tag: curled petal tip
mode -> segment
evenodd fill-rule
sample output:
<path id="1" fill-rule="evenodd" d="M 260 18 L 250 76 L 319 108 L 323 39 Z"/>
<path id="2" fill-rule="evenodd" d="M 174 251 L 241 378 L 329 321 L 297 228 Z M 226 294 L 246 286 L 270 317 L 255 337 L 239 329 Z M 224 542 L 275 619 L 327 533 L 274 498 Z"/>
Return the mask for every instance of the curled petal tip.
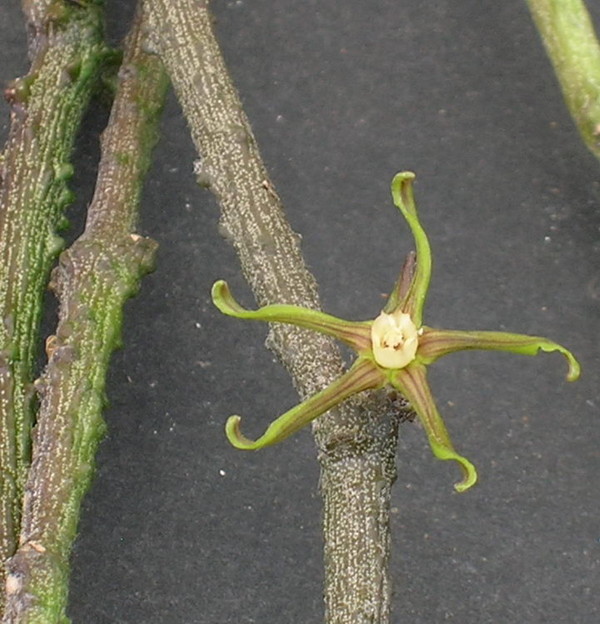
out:
<path id="1" fill-rule="evenodd" d="M 399 185 L 406 181 L 411 181 L 415 179 L 417 175 L 413 172 L 407 171 L 398 172 L 394 177 L 392 182 L 392 186 Z"/>
<path id="2" fill-rule="evenodd" d="M 565 354 L 568 360 L 569 366 L 567 377 L 567 381 L 571 382 L 579 379 L 581 373 L 581 369 L 580 365 L 578 361 L 568 350 Z"/>
<path id="3" fill-rule="evenodd" d="M 432 444 L 433 451 L 437 458 L 443 460 L 453 460 L 458 462 L 463 473 L 463 479 L 454 485 L 455 490 L 460 493 L 465 492 L 477 483 L 478 477 L 475 466 L 468 460 L 457 453 L 452 449 L 448 447 L 435 444 Z"/>
<path id="4" fill-rule="evenodd" d="M 391 186 L 391 190 L 395 205 L 406 215 L 407 211 L 410 215 L 416 214 L 412 192 L 412 184 L 417 176 L 412 172 L 404 171 L 396 174 L 392 180 Z"/>
<path id="5" fill-rule="evenodd" d="M 237 318 L 247 318 L 259 320 L 269 320 L 268 318 L 264 318 L 263 309 L 255 310 L 248 310 L 239 304 L 234 297 L 226 281 L 222 280 L 218 280 L 213 285 L 211 292 L 212 300 L 215 306 L 224 314 Z"/>
<path id="6" fill-rule="evenodd" d="M 224 314 L 231 315 L 235 310 L 235 308 L 239 307 L 233 298 L 227 282 L 223 280 L 218 280 L 212 285 L 211 294 L 212 300 L 215 306 Z"/>
<path id="7" fill-rule="evenodd" d="M 227 292 L 229 289 L 226 281 L 222 280 L 218 280 L 212 285 L 211 293 L 213 300 L 219 299 L 223 296 L 223 292 Z"/>
<path id="8" fill-rule="evenodd" d="M 259 447 L 258 443 L 247 438 L 241 433 L 240 426 L 241 417 L 235 415 L 229 417 L 226 423 L 226 435 L 230 443 L 236 448 L 244 450 L 255 450 Z"/>
<path id="9" fill-rule="evenodd" d="M 460 462 L 462 468 L 464 473 L 464 477 L 462 481 L 454 485 L 455 490 L 460 493 L 465 492 L 477 483 L 478 478 L 476 470 L 473 464 L 464 458 L 456 456 L 458 457 L 453 458 Z"/>
<path id="10" fill-rule="evenodd" d="M 227 283 L 223 280 L 217 280 L 213 285 L 211 291 L 211 297 L 215 305 L 219 308 L 219 303 L 229 291 Z"/>
<path id="11" fill-rule="evenodd" d="M 567 359 L 568 365 L 568 372 L 566 378 L 570 382 L 576 381 L 580 377 L 581 369 L 579 362 L 570 351 L 561 345 L 548 341 L 540 342 L 539 348 L 542 350 L 547 352 L 558 351 Z"/>

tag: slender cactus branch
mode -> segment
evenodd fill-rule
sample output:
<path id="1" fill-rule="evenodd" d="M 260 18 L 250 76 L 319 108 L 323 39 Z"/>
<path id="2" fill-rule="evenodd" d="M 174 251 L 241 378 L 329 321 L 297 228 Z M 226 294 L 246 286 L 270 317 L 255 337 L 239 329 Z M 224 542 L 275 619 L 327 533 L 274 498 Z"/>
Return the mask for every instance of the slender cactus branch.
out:
<path id="1" fill-rule="evenodd" d="M 59 321 L 56 333 L 47 340 L 48 365 L 35 386 L 42 400 L 33 437 L 32 463 L 27 480 L 19 548 L 8 564 L 7 603 L 3 624 L 65 624 L 70 550 L 76 531 L 81 500 L 90 482 L 95 451 L 104 429 L 101 412 L 104 402 L 105 378 L 111 353 L 119 343 L 123 302 L 136 291 L 140 277 L 151 269 L 156 243 L 131 232 L 137 217 L 141 185 L 155 140 L 158 117 L 164 98 L 167 80 L 159 59 L 144 52 L 140 10 L 127 42 L 125 56 L 119 75 L 119 84 L 108 127 L 102 136 L 102 154 L 96 191 L 90 208 L 84 233 L 60 258 L 60 264 L 54 272 L 51 285 L 60 300 Z"/>
<path id="2" fill-rule="evenodd" d="M 591 19 L 583 0 L 527 0 L 531 12 L 555 71 L 561 87 L 565 101 L 584 142 L 595 156 L 600 160 L 600 44 L 597 39 Z"/>
<path id="3" fill-rule="evenodd" d="M 0 561 L 14 553 L 19 526 L 20 505 L 29 457 L 33 391 L 32 384 L 32 368 L 37 349 L 37 337 L 43 295 L 51 266 L 62 246 L 62 241 L 56 233 L 64 219 L 63 212 L 71 197 L 66 184 L 73 170 L 69 162 L 74 138 L 91 93 L 95 74 L 103 55 L 101 16 L 98 5 L 92 4 L 85 7 L 56 0 L 40 2 L 26 2 L 24 8 L 28 20 L 29 52 L 32 63 L 29 74 L 12 82 L 4 92 L 11 108 L 11 125 L 8 139 L 0 163 L 0 507 Z"/>
<path id="4" fill-rule="evenodd" d="M 300 252 L 298 238 L 285 219 L 281 202 L 267 173 L 249 123 L 228 73 L 212 28 L 212 20 L 206 0 L 147 0 L 152 30 L 150 41 L 162 57 L 188 122 L 200 159 L 196 167 L 199 185 L 208 187 L 215 194 L 221 209 L 221 228 L 238 253 L 244 274 L 259 304 L 286 303 L 319 309 L 319 301 L 314 278 L 307 270 Z M 324 502 L 326 584 L 325 593 L 327 622 L 339 624 L 365 622 L 382 624 L 388 621 L 389 599 L 388 557 L 389 553 L 389 505 L 391 485 L 395 478 L 395 455 L 397 435 L 397 413 L 381 394 L 370 394 L 348 403 L 316 420 L 314 428 L 321 465 L 321 490 Z M 337 347 L 327 337 L 284 325 L 275 325 L 270 330 L 267 343 L 289 372 L 300 395 L 304 397 L 322 389 L 341 374 L 343 367 Z"/>

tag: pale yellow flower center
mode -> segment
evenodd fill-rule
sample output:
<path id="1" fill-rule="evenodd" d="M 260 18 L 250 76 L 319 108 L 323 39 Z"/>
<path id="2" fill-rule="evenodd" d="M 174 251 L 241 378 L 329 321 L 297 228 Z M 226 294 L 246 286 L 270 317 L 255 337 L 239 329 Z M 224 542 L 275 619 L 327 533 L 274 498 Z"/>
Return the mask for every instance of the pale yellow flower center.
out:
<path id="1" fill-rule="evenodd" d="M 390 314 L 382 312 L 374 321 L 371 328 L 371 334 L 373 353 L 376 363 L 385 368 L 398 369 L 403 368 L 415 359 L 420 333 L 413 322 L 409 314 L 398 312 Z"/>

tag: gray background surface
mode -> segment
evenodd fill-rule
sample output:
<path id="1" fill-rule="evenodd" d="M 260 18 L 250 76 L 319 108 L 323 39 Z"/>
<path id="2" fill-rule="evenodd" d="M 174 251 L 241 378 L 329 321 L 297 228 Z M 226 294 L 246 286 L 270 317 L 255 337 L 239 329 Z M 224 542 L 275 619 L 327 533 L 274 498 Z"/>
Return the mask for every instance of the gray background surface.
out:
<path id="1" fill-rule="evenodd" d="M 389 181 L 399 169 L 417 172 L 417 200 L 433 246 L 435 267 L 426 320 L 429 325 L 462 328 L 503 329 L 546 335 L 565 344 L 580 357 L 585 373 L 577 385 L 564 382 L 565 364 L 558 355 L 523 358 L 503 354 L 465 353 L 443 360 L 431 370 L 432 386 L 458 449 L 479 466 L 480 485 L 464 495 L 455 494 L 456 467 L 435 460 L 417 423 L 402 425 L 393 503 L 394 623 L 598 623 L 600 616 L 600 429 L 599 350 L 600 167 L 577 137 L 523 1 L 400 2 L 215 0 L 213 6 L 225 55 L 293 228 L 302 234 L 305 257 L 319 280 L 325 309 L 346 318 L 374 318 L 412 242 L 407 227 L 390 201 Z M 227 444 L 222 428 L 229 413 L 243 413 L 251 435 L 297 401 L 289 380 L 262 345 L 267 328 L 223 317 L 209 303 L 213 280 L 225 277 L 242 300 L 252 305 L 233 252 L 217 233 L 218 210 L 210 194 L 196 186 L 191 170 L 195 154 L 178 106 L 171 95 L 164 117 L 163 134 L 145 192 L 140 231 L 160 242 L 157 271 L 144 280 L 139 296 L 127 305 L 123 349 L 115 354 L 109 378 L 108 434 L 100 450 L 96 480 L 86 500 L 73 562 L 71 615 L 75 624 L 322 622 L 322 579 L 318 467 L 309 430 L 278 446 L 253 455 L 236 451 Z M 87 119 L 76 157 L 77 204 L 70 212 L 75 236 L 92 193 L 100 132 L 107 112 L 98 105 Z M 25 43 L 18 1 L 3 0 L 0 10 L 0 79 L 4 82 L 26 71 Z M 133 2 L 107 1 L 111 35 L 115 41 L 126 30 Z M 5 137 L 9 111 L 4 107 L 1 124 Z"/>

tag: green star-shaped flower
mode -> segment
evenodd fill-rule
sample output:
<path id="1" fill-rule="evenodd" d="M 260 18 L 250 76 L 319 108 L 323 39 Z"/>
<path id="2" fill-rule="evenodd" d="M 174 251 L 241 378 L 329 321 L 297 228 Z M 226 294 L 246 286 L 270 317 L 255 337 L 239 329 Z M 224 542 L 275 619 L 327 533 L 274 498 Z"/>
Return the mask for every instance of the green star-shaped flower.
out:
<path id="1" fill-rule="evenodd" d="M 274 444 L 286 438 L 350 396 L 366 390 L 392 386 L 408 400 L 422 423 L 435 457 L 444 460 L 456 460 L 460 465 L 465 477 L 454 487 L 460 492 L 467 490 L 478 480 L 474 465 L 456 452 L 437 408 L 427 381 L 426 367 L 445 354 L 468 349 L 480 349 L 506 351 L 526 355 L 535 355 L 540 349 L 547 352 L 558 351 L 567 358 L 569 367 L 567 381 L 575 381 L 580 375 L 580 365 L 569 350 L 554 342 L 542 337 L 491 331 L 469 331 L 434 329 L 422 324 L 422 314 L 430 279 L 432 262 L 429 241 L 419 221 L 412 191 L 413 173 L 403 171 L 394 177 L 391 187 L 394 202 L 408 222 L 416 243 L 416 255 L 410 255 L 382 313 L 375 320 L 359 322 L 346 321 L 321 312 L 291 305 L 269 305 L 254 311 L 246 310 L 235 301 L 225 281 L 217 281 L 212 288 L 213 303 L 224 313 L 238 318 L 287 323 L 317 331 L 335 337 L 353 348 L 359 356 L 349 370 L 326 388 L 276 419 L 259 439 L 252 441 L 240 433 L 240 416 L 232 416 L 227 420 L 226 431 L 229 440 L 236 448 L 252 450 Z"/>

